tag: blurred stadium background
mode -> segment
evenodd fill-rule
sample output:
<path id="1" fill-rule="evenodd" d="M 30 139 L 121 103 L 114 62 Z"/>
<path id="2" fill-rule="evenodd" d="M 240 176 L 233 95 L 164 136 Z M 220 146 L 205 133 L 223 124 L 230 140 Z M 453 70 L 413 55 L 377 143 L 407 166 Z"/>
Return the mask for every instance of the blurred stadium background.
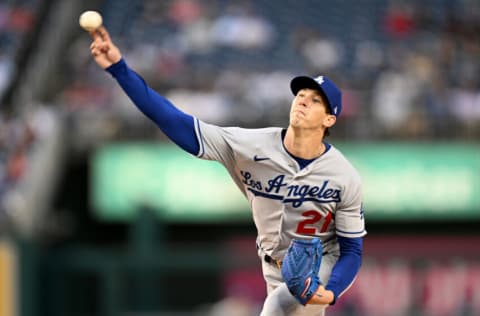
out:
<path id="1" fill-rule="evenodd" d="M 128 100 L 110 77 L 93 63 L 89 54 L 90 37 L 78 27 L 78 16 L 86 9 L 101 11 L 106 25 L 131 66 L 154 87 L 186 111 L 210 123 L 251 127 L 286 126 L 290 100 L 289 81 L 293 75 L 326 73 L 344 89 L 344 111 L 330 138 L 356 165 L 364 178 L 367 231 L 363 268 L 354 286 L 340 302 L 329 309 L 328 316 L 480 315 L 480 0 L 322 0 L 235 1 L 231 0 L 103 0 L 1 0 L 0 11 L 0 316 L 173 315 L 257 315 L 266 294 L 254 245 L 255 231 L 247 206 L 225 174 L 216 164 L 200 161 L 179 152 Z"/>

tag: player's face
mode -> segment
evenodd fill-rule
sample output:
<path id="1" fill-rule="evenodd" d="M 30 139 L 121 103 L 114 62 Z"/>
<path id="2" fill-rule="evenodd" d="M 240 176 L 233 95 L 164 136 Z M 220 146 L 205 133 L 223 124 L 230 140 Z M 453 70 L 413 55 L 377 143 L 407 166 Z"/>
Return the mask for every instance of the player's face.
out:
<path id="1" fill-rule="evenodd" d="M 316 129 L 324 129 L 332 126 L 335 122 L 335 116 L 328 113 L 327 108 L 327 103 L 319 91 L 312 89 L 305 88 L 300 90 L 295 97 L 292 102 L 290 114 L 290 125 L 295 128 Z"/>

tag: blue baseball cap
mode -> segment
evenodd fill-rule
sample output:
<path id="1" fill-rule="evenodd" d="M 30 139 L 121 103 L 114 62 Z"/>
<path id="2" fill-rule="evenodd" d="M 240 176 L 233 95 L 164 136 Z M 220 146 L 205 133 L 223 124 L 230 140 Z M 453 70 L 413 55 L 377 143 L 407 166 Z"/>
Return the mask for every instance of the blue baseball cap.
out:
<path id="1" fill-rule="evenodd" d="M 293 78 L 290 84 L 291 90 L 295 96 L 298 92 L 298 91 L 305 88 L 313 89 L 318 90 L 324 95 L 327 100 L 328 105 L 330 109 L 331 113 L 337 117 L 340 115 L 342 109 L 341 92 L 339 88 L 329 79 L 325 76 L 319 76 L 314 78 L 306 76 L 298 76 Z"/>

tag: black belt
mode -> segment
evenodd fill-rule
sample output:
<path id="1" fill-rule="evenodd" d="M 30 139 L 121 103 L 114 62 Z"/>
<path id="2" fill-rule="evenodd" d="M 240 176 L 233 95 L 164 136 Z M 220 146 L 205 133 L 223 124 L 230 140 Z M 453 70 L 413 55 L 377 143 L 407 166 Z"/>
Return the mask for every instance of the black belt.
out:
<path id="1" fill-rule="evenodd" d="M 264 258 L 265 262 L 272 264 L 274 264 L 279 268 L 281 268 L 282 262 L 282 261 L 277 260 L 266 254 L 265 253 Z"/>

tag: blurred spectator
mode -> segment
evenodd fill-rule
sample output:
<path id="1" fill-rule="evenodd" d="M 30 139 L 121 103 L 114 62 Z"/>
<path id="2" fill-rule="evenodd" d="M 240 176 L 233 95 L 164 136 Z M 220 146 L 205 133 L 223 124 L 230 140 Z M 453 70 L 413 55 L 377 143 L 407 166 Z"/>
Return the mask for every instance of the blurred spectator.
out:
<path id="1" fill-rule="evenodd" d="M 406 69 L 404 65 L 399 65 L 399 69 L 387 69 L 379 75 L 372 91 L 372 102 L 373 116 L 380 127 L 380 131 L 384 131 L 389 136 L 401 135 L 407 133 L 407 124 L 411 118 L 415 108 L 415 101 L 420 92 L 418 87 L 416 78 L 412 74 L 411 69 Z"/>
<path id="2" fill-rule="evenodd" d="M 245 80 L 243 93 L 244 97 L 244 102 L 253 109 L 251 116 L 245 121 L 254 121 L 260 119 L 267 124 L 275 124 L 286 127 L 288 120 L 287 116 L 293 96 L 289 89 L 278 88 L 288 86 L 293 74 L 286 72 L 276 71 L 274 72 L 266 73 L 252 72 Z"/>
<path id="3" fill-rule="evenodd" d="M 0 194 L 0 233 L 2 225 L 1 221 L 6 219 L 6 214 L 9 210 L 8 204 L 9 194 L 14 191 L 19 183 L 24 177 L 28 167 L 30 152 L 33 145 L 36 139 L 36 132 L 25 118 L 19 119 L 9 113 L 1 117 L 0 140 Z"/>
<path id="4" fill-rule="evenodd" d="M 178 25 L 185 25 L 190 24 L 200 18 L 203 14 L 203 9 L 202 5 L 199 1 L 193 0 L 176 0 L 171 3 L 168 14 L 171 19 Z"/>
<path id="5" fill-rule="evenodd" d="M 385 14 L 384 21 L 384 25 L 386 33 L 393 39 L 403 39 L 409 36 L 414 32 L 415 28 L 414 14 L 412 6 L 406 1 L 391 0 Z"/>
<path id="6" fill-rule="evenodd" d="M 311 71 L 316 73 L 321 72 L 330 72 L 334 70 L 342 61 L 344 50 L 341 44 L 337 41 L 333 39 L 324 37 L 318 38 L 312 38 L 306 41 L 301 48 L 303 56 L 304 56 Z"/>
<path id="7" fill-rule="evenodd" d="M 438 75 L 434 74 L 431 79 L 429 86 L 425 90 L 423 95 L 424 99 L 426 112 L 428 113 L 429 129 L 431 132 L 430 136 L 433 138 L 443 138 L 451 136 L 452 131 L 451 127 L 456 125 L 453 119 L 449 106 L 450 102 L 449 87 L 446 86 L 447 83 L 443 79 L 438 77 Z M 446 122 L 450 122 L 447 125 Z M 456 128 L 452 129 L 456 131 Z"/>
<path id="8" fill-rule="evenodd" d="M 11 57 L 4 54 L 3 55 L 0 51 L 0 99 L 1 99 L 4 92 L 7 88 L 11 80 L 14 73 L 14 69 L 15 69 L 13 61 Z"/>
<path id="9" fill-rule="evenodd" d="M 375 41 L 365 40 L 366 41 L 361 41 L 356 45 L 354 61 L 355 66 L 365 70 L 369 70 L 378 71 L 383 64 L 385 58 L 383 49 L 380 43 Z"/>
<path id="10" fill-rule="evenodd" d="M 228 111 L 230 104 L 227 96 L 223 93 L 211 90 L 205 91 L 194 91 L 186 89 L 172 89 L 167 95 L 168 98 L 181 109 L 187 113 L 206 121 L 214 123 L 218 123 L 222 122 L 229 117 Z"/>
<path id="11" fill-rule="evenodd" d="M 274 29 L 270 22 L 261 16 L 255 13 L 254 6 L 249 5 L 249 3 L 238 2 L 234 2 L 227 7 L 226 12 L 218 17 L 213 23 L 212 32 L 214 40 L 218 45 L 242 49 L 259 49 L 267 47 L 271 44 L 274 34 Z"/>
<path id="12" fill-rule="evenodd" d="M 16 70 L 15 60 L 17 51 L 19 50 L 22 40 L 26 35 L 32 29 L 35 18 L 35 16 L 33 8 L 37 1 L 36 0 L 33 0 L 22 3 L 1 3 L 0 6 L 0 100 L 1 100 L 5 91 L 8 87 L 13 77 Z"/>
<path id="13" fill-rule="evenodd" d="M 450 110 L 454 117 L 456 117 L 466 133 L 461 136 L 467 137 L 470 135 L 477 135 L 480 131 L 480 91 L 475 88 L 479 86 L 474 82 L 467 82 L 465 85 L 451 90 L 451 95 Z"/>

